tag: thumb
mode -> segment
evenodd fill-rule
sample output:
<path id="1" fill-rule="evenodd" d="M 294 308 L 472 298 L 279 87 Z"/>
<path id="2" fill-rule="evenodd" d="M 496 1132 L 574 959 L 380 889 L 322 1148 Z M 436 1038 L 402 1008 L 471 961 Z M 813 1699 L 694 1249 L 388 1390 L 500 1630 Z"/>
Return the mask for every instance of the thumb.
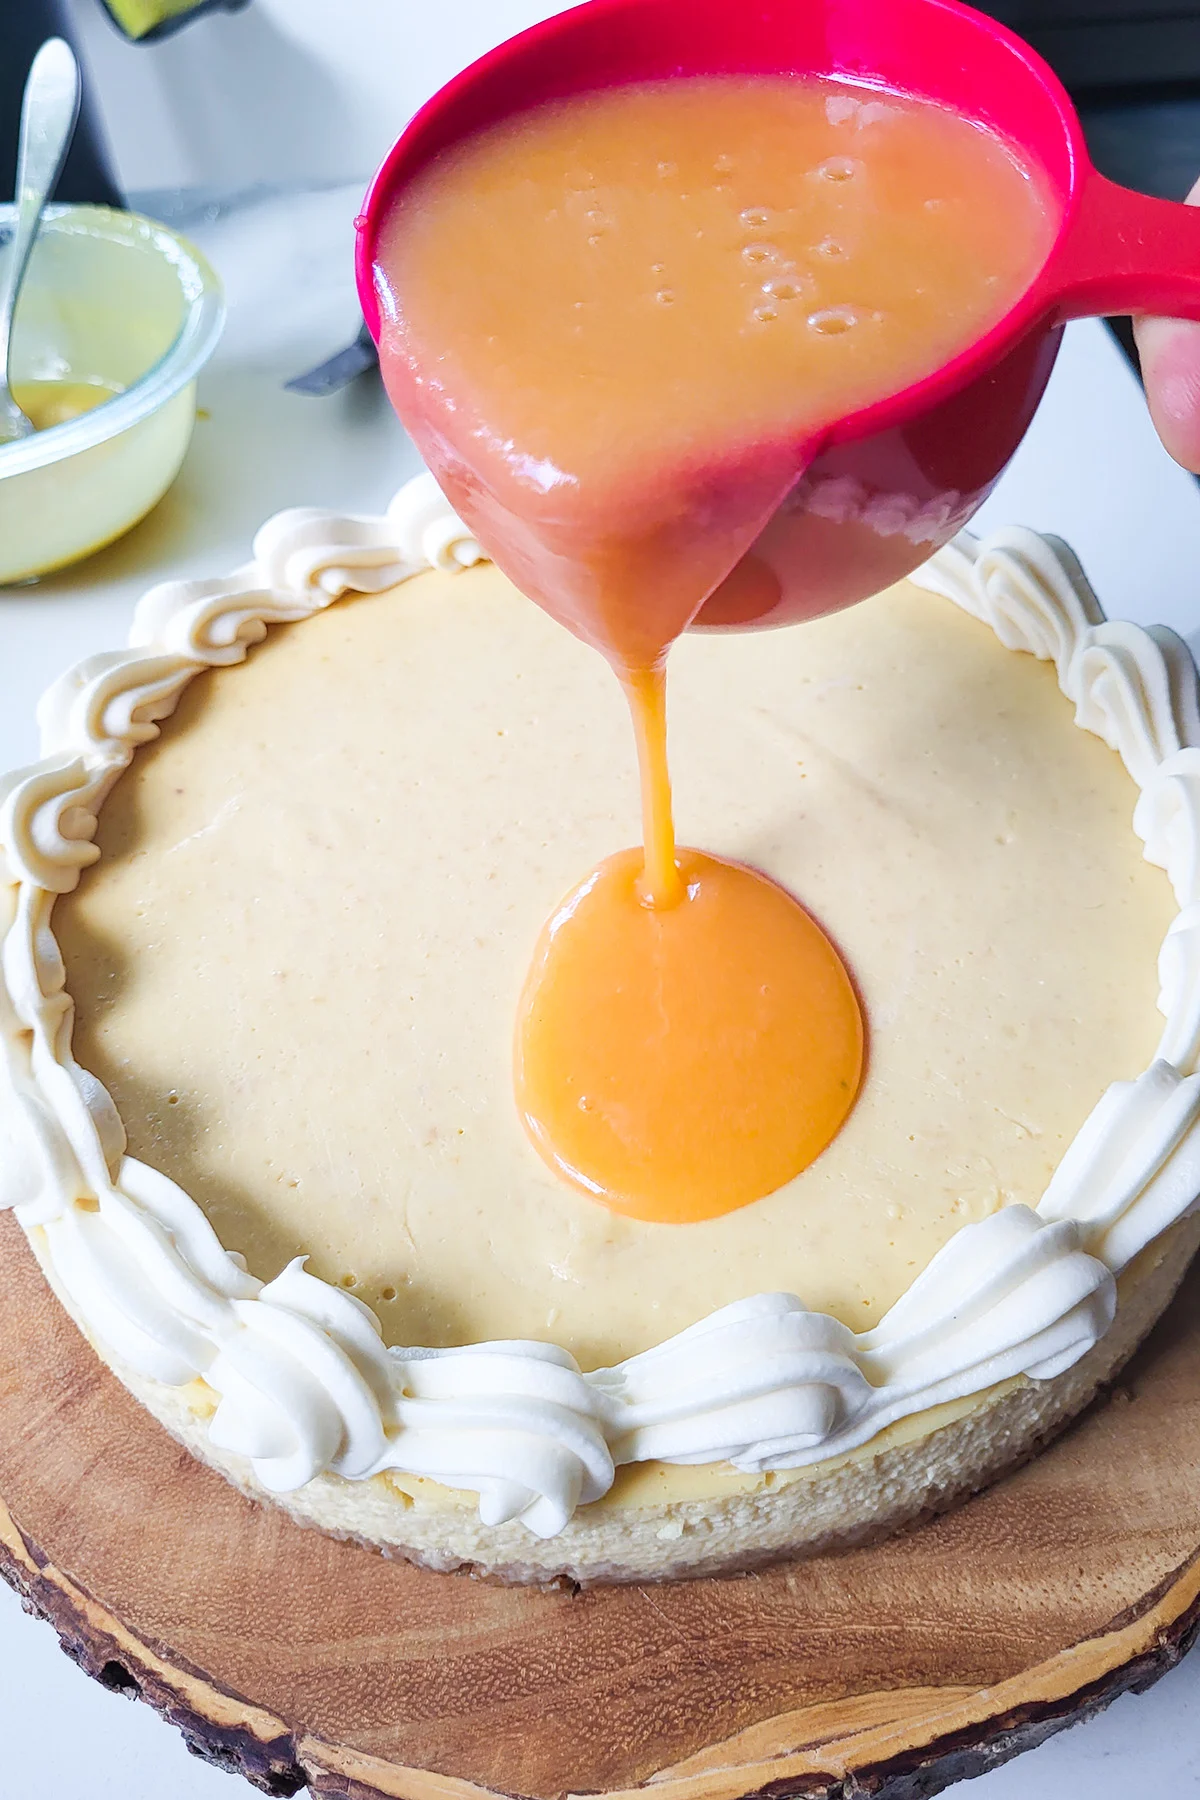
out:
<path id="1" fill-rule="evenodd" d="M 1134 320 L 1134 329 L 1151 416 L 1164 445 L 1175 460 L 1193 472 L 1200 473 L 1200 322 L 1145 318 Z M 1200 180 L 1187 196 L 1190 204 L 1200 205 Z"/>

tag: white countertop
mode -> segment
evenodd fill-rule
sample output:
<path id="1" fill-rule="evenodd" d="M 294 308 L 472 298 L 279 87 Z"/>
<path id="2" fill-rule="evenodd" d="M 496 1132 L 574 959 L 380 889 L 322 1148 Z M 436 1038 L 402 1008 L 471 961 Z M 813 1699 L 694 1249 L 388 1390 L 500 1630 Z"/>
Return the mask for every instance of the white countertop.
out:
<path id="1" fill-rule="evenodd" d="M 361 190 L 357 186 L 263 198 L 187 226 L 226 280 L 230 327 L 201 387 L 202 417 L 180 479 L 158 509 L 125 540 L 66 574 L 23 590 L 0 590 L 0 768 L 36 755 L 33 706 L 39 692 L 70 660 L 121 643 L 138 594 L 165 577 L 219 572 L 246 560 L 254 531 L 275 509 L 306 504 L 374 512 L 419 465 L 374 379 L 324 401 L 284 393 L 281 382 L 347 342 L 358 324 L 350 277 L 351 222 Z M 1168 460 L 1154 438 L 1136 382 L 1101 325 L 1072 326 L 1046 400 L 1025 444 L 977 522 L 976 530 L 1016 521 L 1065 536 L 1079 553 L 1109 613 L 1173 626 L 1200 648 L 1200 486 Z M 231 1780 L 189 1758 L 179 1736 L 142 1705 L 127 1705 L 89 1681 L 59 1652 L 50 1628 L 24 1619 L 15 1596 L 0 1586 L 0 1800 L 233 1800 Z M 1103 1716 L 975 1782 L 970 1800 L 1055 1800 L 1073 1786 L 1095 1800 L 1200 1792 L 1200 1658 L 1192 1657 L 1143 1697 L 1124 1696 Z"/>

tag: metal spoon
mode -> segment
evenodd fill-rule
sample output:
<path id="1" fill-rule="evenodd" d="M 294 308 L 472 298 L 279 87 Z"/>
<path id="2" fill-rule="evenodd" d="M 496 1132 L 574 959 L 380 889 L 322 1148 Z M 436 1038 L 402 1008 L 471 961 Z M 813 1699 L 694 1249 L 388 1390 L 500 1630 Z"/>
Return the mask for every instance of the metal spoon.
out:
<path id="1" fill-rule="evenodd" d="M 80 101 L 80 81 L 77 63 L 67 42 L 54 37 L 43 44 L 32 62 L 23 97 L 16 181 L 16 216 L 5 273 L 0 280 L 0 445 L 29 435 L 35 427 L 12 397 L 8 376 L 12 325 L 16 305 L 44 207 L 60 172 L 75 127 Z"/>

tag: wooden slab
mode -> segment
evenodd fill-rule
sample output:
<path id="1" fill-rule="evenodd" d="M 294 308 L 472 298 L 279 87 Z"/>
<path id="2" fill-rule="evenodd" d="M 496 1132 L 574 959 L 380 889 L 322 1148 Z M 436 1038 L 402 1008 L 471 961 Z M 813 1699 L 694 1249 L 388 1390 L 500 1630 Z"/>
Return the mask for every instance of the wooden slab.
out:
<path id="1" fill-rule="evenodd" d="M 52 1620 L 68 1653 L 107 1685 L 138 1692 L 176 1723 L 199 1754 L 242 1773 L 268 1793 L 416 1800 L 627 1792 L 654 1778 L 654 1800 L 737 1800 L 744 1795 L 887 1795 L 912 1800 L 1000 1761 L 1160 1674 L 1183 1654 L 1200 1624 L 1200 1274 L 1196 1273 L 1117 1391 L 1038 1461 L 959 1511 L 883 1546 L 737 1578 L 579 1592 L 518 1590 L 424 1571 L 298 1527 L 276 1509 L 253 1505 L 187 1456 L 117 1385 L 51 1297 L 17 1227 L 6 1214 L 0 1220 L 5 1302 L 0 1327 L 0 1567 L 34 1610 Z"/>

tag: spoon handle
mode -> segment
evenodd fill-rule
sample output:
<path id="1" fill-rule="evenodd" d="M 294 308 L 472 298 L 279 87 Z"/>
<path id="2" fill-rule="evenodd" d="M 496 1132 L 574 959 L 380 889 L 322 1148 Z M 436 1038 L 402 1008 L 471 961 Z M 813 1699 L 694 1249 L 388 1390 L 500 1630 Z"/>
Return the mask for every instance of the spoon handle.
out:
<path id="1" fill-rule="evenodd" d="M 36 236 L 42 210 L 58 176 L 76 124 L 80 99 L 80 81 L 77 63 L 67 42 L 54 37 L 42 45 L 31 66 L 23 97 L 17 167 L 16 216 L 7 267 L 0 289 L 0 387 L 6 386 L 11 331 L 16 301 Z"/>

